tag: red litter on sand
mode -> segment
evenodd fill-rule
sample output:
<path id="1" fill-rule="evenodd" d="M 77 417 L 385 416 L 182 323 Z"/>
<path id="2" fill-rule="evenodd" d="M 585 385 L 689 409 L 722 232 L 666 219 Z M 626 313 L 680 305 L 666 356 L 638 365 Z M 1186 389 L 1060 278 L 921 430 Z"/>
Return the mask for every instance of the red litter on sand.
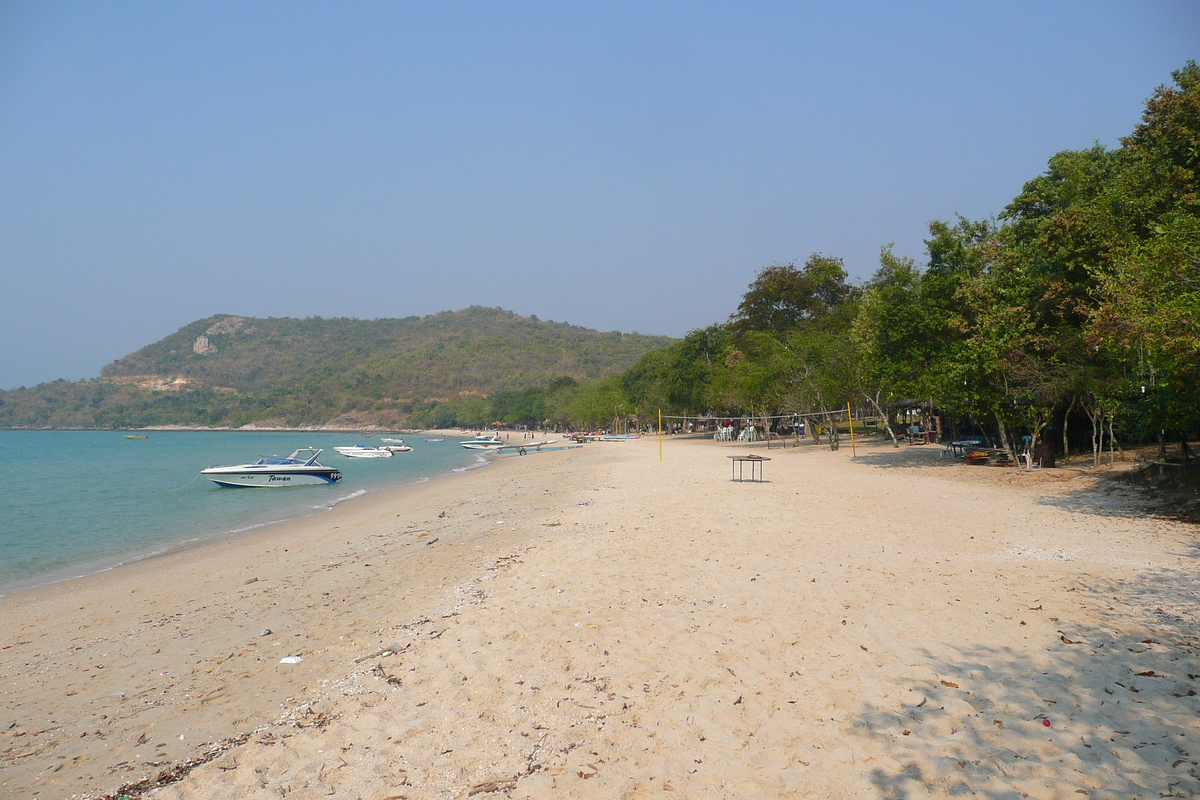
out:
<path id="1" fill-rule="evenodd" d="M 1052 723 L 1049 719 L 1043 719 L 1042 724 L 1046 727 L 1051 727 Z"/>

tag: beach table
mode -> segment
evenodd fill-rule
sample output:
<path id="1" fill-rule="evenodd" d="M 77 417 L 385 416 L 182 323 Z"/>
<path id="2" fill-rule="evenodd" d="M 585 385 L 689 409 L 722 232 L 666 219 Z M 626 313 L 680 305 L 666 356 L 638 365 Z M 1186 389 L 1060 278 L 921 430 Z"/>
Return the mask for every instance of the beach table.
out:
<path id="1" fill-rule="evenodd" d="M 946 445 L 947 449 L 955 457 L 959 458 L 963 457 L 967 449 L 976 449 L 984 447 L 986 443 L 982 438 L 973 437 L 951 441 Z"/>
<path id="2" fill-rule="evenodd" d="M 743 468 L 746 463 L 749 463 L 751 467 L 751 477 L 749 480 L 753 482 L 763 482 L 763 463 L 772 459 L 755 455 L 748 455 L 744 456 L 728 456 L 731 460 L 731 481 L 744 482 Z M 755 477 L 756 471 L 757 467 L 757 478 Z"/>

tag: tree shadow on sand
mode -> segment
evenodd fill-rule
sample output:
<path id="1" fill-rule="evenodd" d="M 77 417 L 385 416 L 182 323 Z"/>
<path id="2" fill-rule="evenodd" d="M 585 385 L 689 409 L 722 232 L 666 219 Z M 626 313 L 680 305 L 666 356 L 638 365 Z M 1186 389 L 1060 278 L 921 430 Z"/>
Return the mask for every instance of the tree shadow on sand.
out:
<path id="1" fill-rule="evenodd" d="M 853 462 L 888 469 L 943 467 L 955 467 L 963 465 L 961 460 L 953 457 L 942 445 L 906 445 L 898 448 L 880 449 L 855 456 Z M 849 449 L 844 444 L 842 449 Z"/>
<path id="2" fill-rule="evenodd" d="M 1094 625 L 1057 623 L 1058 631 L 1027 651 L 976 643 L 951 649 L 952 657 L 924 652 L 932 677 L 912 685 L 912 701 L 901 708 L 864 708 L 859 725 L 889 753 L 868 775 L 880 797 L 895 800 L 930 796 L 1035 797 L 1192 797 L 1200 794 L 1200 663 L 1196 635 L 1200 627 L 1199 581 L 1195 575 L 1166 570 L 1144 576 L 1134 585 L 1121 582 L 1082 582 L 1071 590 L 1100 617 Z"/>
<path id="3" fill-rule="evenodd" d="M 1058 508 L 1071 512 L 1111 518 L 1144 519 L 1154 505 L 1153 493 L 1144 487 L 1131 483 L 1122 473 L 1095 475 L 1100 480 L 1086 479 L 1064 491 L 1060 488 L 1042 495 L 1035 500 L 1036 504 Z M 1016 478 L 1023 475 L 1033 481 L 1030 486 L 1036 487 L 1038 479 L 1045 480 L 1048 475 L 1063 479 L 1063 483 L 1053 479 L 1048 485 L 1063 487 L 1067 477 L 1090 477 L 1079 470 L 1051 470 L 1028 473 L 1009 467 L 1000 468 L 981 465 L 977 466 L 965 465 L 961 459 L 953 457 L 940 445 L 905 446 L 866 453 L 855 458 L 855 463 L 886 469 L 909 469 L 952 468 L 977 472 L 1001 479 Z"/>
<path id="4" fill-rule="evenodd" d="M 1074 513 L 1110 518 L 1145 519 L 1154 505 L 1154 499 L 1151 493 L 1122 481 L 1120 475 L 1100 475 L 1098 481 L 1088 481 L 1077 488 L 1064 493 L 1042 495 L 1035 500 L 1037 504 L 1061 509 Z"/>

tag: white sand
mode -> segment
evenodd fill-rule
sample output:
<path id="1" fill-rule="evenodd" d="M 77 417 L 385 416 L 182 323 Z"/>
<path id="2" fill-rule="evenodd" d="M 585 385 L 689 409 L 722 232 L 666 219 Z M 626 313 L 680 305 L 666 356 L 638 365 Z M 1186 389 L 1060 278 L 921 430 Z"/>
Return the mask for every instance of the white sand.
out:
<path id="1" fill-rule="evenodd" d="M 146 793 L 155 798 L 643 797 L 673 791 L 682 797 L 1160 797 L 1200 793 L 1195 647 L 1197 624 L 1195 528 L 1135 514 L 1127 500 L 1065 470 L 1031 474 L 939 462 L 934 448 L 859 447 L 859 457 L 808 446 L 769 454 L 764 484 L 729 482 L 729 456 L 746 445 L 669 440 L 661 463 L 655 439 L 562 452 L 504 457 L 496 467 L 338 506 L 333 512 L 237 540 L 0 601 L 2 694 L 0 796 L 45 798 L 109 793 L 242 737 L 178 781 Z M 396 641 L 404 652 L 354 662 Z M 279 665 L 284 655 L 303 656 L 300 665 Z"/>

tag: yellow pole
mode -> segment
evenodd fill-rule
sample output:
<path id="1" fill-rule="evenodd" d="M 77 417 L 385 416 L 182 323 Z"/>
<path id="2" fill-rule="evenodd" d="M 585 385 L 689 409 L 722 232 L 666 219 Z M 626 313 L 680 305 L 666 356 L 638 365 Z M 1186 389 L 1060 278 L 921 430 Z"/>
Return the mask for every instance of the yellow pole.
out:
<path id="1" fill-rule="evenodd" d="M 660 461 L 663 461 L 663 443 L 662 420 L 661 408 L 658 411 L 658 431 L 659 447 Z"/>
<path id="2" fill-rule="evenodd" d="M 851 405 L 848 400 L 847 409 L 847 413 L 849 421 L 851 442 L 852 444 L 852 458 L 856 456 L 856 448 L 852 414 L 851 411 Z"/>

